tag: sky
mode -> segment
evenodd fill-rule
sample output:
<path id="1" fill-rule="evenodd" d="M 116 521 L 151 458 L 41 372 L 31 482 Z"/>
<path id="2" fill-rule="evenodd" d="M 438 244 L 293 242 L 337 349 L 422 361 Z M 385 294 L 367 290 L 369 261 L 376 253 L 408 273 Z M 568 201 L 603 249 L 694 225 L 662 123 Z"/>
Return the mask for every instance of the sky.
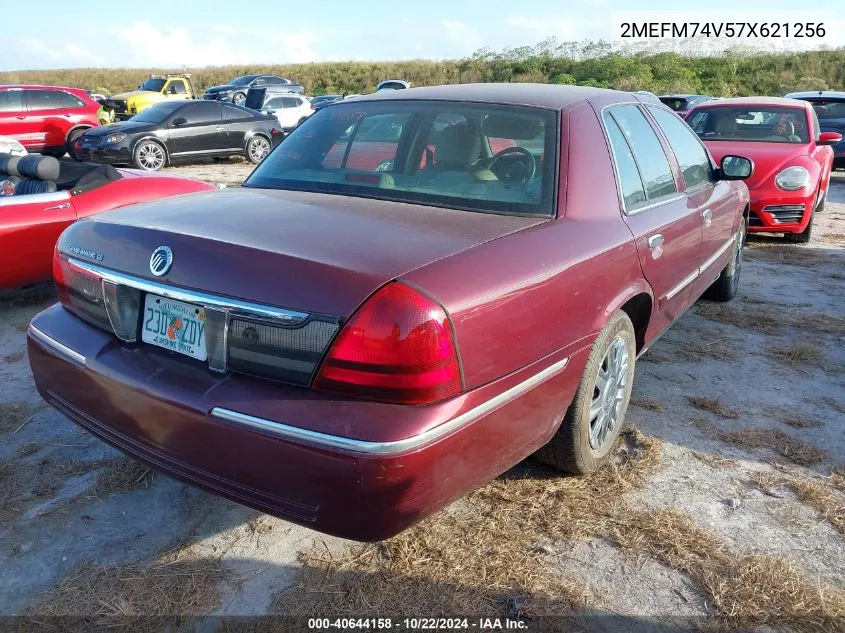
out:
<path id="1" fill-rule="evenodd" d="M 561 41 L 614 38 L 613 12 L 648 9 L 650 19 L 684 7 L 683 3 L 660 0 L 583 0 L 579 2 L 551 2 L 547 0 L 425 0 L 421 2 L 358 0 L 251 0 L 239 2 L 231 0 L 143 0 L 139 2 L 107 1 L 36 0 L 14 3 L 15 19 L 6 27 L 0 54 L 0 70 L 88 67 L 192 67 L 210 65 L 244 65 L 349 60 L 453 59 L 468 56 L 482 47 L 494 49 L 532 44 L 553 36 Z M 759 19 L 776 19 L 777 10 L 796 10 L 796 1 L 769 0 L 764 3 L 745 2 L 743 7 L 758 4 L 766 10 L 752 15 Z M 812 21 L 814 13 L 830 19 L 833 3 L 826 0 L 802 0 L 800 18 Z M 739 4 L 732 0 L 707 0 L 707 18 L 720 21 Z M 845 46 L 845 9 L 834 16 L 839 27 L 828 29 L 828 44 Z M 10 25 L 39 25 L 37 29 L 12 29 Z"/>

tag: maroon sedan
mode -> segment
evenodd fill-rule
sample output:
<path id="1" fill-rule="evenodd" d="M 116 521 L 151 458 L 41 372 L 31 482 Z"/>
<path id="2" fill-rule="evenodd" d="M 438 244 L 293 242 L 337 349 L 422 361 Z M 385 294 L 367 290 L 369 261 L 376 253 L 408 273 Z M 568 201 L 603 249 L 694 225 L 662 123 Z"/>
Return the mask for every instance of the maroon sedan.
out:
<path id="1" fill-rule="evenodd" d="M 44 399 L 100 438 L 157 468 L 246 505 L 328 533 L 366 541 L 391 536 L 532 455 L 567 472 L 586 473 L 605 463 L 625 417 L 637 357 L 703 293 L 727 301 L 738 289 L 749 194 L 739 180 L 751 174 L 750 160 L 726 156 L 718 169 L 697 137 L 672 111 L 626 93 L 579 87 L 486 84 L 387 91 L 324 108 L 295 130 L 249 177 L 243 188 L 190 195 L 133 207 L 76 223 L 63 234 L 56 249 L 55 272 L 61 303 L 35 316 L 28 332 L 30 362 Z M 356 141 L 358 130 L 389 126 L 396 143 L 378 145 L 378 163 L 361 158 L 373 145 Z"/>

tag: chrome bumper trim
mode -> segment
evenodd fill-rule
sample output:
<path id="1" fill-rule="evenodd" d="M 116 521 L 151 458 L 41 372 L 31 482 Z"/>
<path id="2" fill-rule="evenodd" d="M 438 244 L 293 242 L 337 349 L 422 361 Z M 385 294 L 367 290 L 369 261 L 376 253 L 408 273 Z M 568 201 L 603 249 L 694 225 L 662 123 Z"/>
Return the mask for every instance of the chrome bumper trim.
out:
<path id="1" fill-rule="evenodd" d="M 86 367 L 86 357 L 56 340 L 38 329 L 31 324 L 27 331 L 30 336 L 55 354 L 73 363 L 82 367 Z"/>
<path id="2" fill-rule="evenodd" d="M 476 407 L 438 426 L 414 436 L 395 441 L 379 442 L 360 440 L 313 431 L 215 406 L 211 411 L 211 417 L 224 422 L 264 432 L 289 440 L 356 453 L 375 455 L 391 455 L 413 451 L 436 441 L 456 431 L 498 408 L 510 402 L 562 371 L 568 363 L 569 358 L 565 358 Z"/>
<path id="3" fill-rule="evenodd" d="M 235 316 L 240 315 L 271 319 L 279 321 L 281 325 L 295 326 L 306 320 L 310 314 L 206 293 L 162 284 L 105 268 L 70 257 L 67 258 L 75 266 L 112 283 L 129 286 L 145 292 L 172 299 L 206 307 L 223 309 Z"/>

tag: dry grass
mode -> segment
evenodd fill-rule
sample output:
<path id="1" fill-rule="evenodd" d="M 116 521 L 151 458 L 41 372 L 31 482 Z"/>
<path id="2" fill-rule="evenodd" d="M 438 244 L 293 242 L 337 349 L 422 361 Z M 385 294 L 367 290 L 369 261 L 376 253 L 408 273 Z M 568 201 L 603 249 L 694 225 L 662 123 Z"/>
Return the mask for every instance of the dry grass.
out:
<path id="1" fill-rule="evenodd" d="M 821 236 L 821 241 L 825 243 L 833 244 L 838 245 L 845 245 L 845 234 L 839 233 L 828 233 Z"/>
<path id="2" fill-rule="evenodd" d="M 781 346 L 770 349 L 769 356 L 780 363 L 798 369 L 802 369 L 808 367 L 816 367 L 821 365 L 824 359 L 823 351 L 817 346 L 801 342 L 796 342 L 786 346 Z"/>
<path id="3" fill-rule="evenodd" d="M 685 341 L 681 346 L 679 352 L 679 359 L 690 362 L 700 362 L 710 359 L 722 361 L 728 361 L 736 359 L 735 347 L 722 339 L 718 339 L 709 342 L 693 341 Z"/>
<path id="4" fill-rule="evenodd" d="M 299 556 L 304 569 L 298 587 L 279 595 L 275 610 L 285 615 L 357 615 L 361 613 L 434 616 L 454 614 L 502 616 L 553 614 L 566 614 L 589 599 L 584 588 L 563 576 L 549 560 L 554 541 L 580 539 L 607 532 L 620 496 L 626 491 L 643 487 L 647 476 L 659 465 L 661 443 L 634 430 L 625 432 L 613 463 L 588 477 L 563 477 L 538 464 L 526 463 L 469 495 L 463 502 L 472 511 L 450 508 L 385 542 L 351 547 L 350 551 L 336 554 L 319 542 Z"/>
<path id="5" fill-rule="evenodd" d="M 0 433 L 6 435 L 14 432 L 29 419 L 33 412 L 32 407 L 25 403 L 9 403 L 7 404 L 0 404 Z"/>
<path id="6" fill-rule="evenodd" d="M 55 288 L 52 283 L 44 283 L 13 291 L 0 293 L 0 307 L 9 309 L 37 307 L 41 307 L 56 300 Z"/>
<path id="7" fill-rule="evenodd" d="M 642 361 L 657 364 L 663 363 L 670 362 L 670 359 L 649 349 L 640 359 Z"/>
<path id="8" fill-rule="evenodd" d="M 674 509 L 633 511 L 617 524 L 614 538 L 627 553 L 634 555 L 648 555 L 675 569 L 686 572 L 712 601 L 716 610 L 729 629 L 765 625 L 790 628 L 797 631 L 837 631 L 845 612 L 845 592 L 834 588 L 824 587 L 816 580 L 808 577 L 789 561 L 776 557 L 743 555 L 731 552 L 711 534 L 697 527 L 689 517 Z"/>
<path id="9" fill-rule="evenodd" d="M 841 401 L 835 399 L 831 397 L 826 396 L 819 399 L 818 401 L 841 413 L 845 413 L 845 403 Z"/>
<path id="10" fill-rule="evenodd" d="M 693 456 L 700 461 L 714 468 L 720 469 L 727 468 L 733 468 L 739 465 L 736 460 L 722 457 L 711 453 L 697 452 L 693 452 Z"/>
<path id="11" fill-rule="evenodd" d="M 757 472 L 752 475 L 753 482 L 765 493 L 771 494 L 776 487 L 787 487 L 791 489 L 798 499 L 804 502 L 812 507 L 835 527 L 845 537 L 845 494 L 830 480 L 820 480 L 795 474 L 767 473 Z"/>
<path id="12" fill-rule="evenodd" d="M 640 408 L 659 413 L 664 412 L 665 408 L 662 402 L 658 400 L 646 398 L 635 398 L 631 400 L 630 404 L 639 408 Z"/>
<path id="13" fill-rule="evenodd" d="M 727 419 L 738 419 L 742 417 L 741 413 L 724 405 L 719 399 L 702 396 L 688 396 L 687 399 L 692 406 L 700 410 L 706 411 Z"/>
<path id="14" fill-rule="evenodd" d="M 4 362 L 9 363 L 15 363 L 20 362 L 25 359 L 26 359 L 27 355 L 25 351 L 19 351 L 8 354 L 4 358 Z"/>
<path id="15" fill-rule="evenodd" d="M 32 455 L 36 453 L 41 449 L 41 445 L 37 443 L 31 442 L 18 446 L 15 453 L 16 457 L 26 457 Z"/>
<path id="16" fill-rule="evenodd" d="M 754 429 L 742 429 L 730 432 L 724 432 L 718 433 L 718 438 L 725 442 L 749 449 L 767 449 L 797 464 L 804 466 L 811 466 L 825 461 L 828 457 L 828 453 L 811 444 L 802 441 L 776 428 L 758 428 Z"/>
<path id="17" fill-rule="evenodd" d="M 30 614 L 43 617 L 70 616 L 82 617 L 82 621 L 75 621 L 74 625 L 78 631 L 104 630 L 110 625 L 115 626 L 114 616 L 132 616 L 132 631 L 154 631 L 171 630 L 167 625 L 174 626 L 182 616 L 203 615 L 220 605 L 217 584 L 227 576 L 219 559 L 202 556 L 189 547 L 176 549 L 158 556 L 150 563 L 144 562 L 98 567 L 86 564 L 78 568 L 40 601 L 28 609 Z"/>
<path id="18" fill-rule="evenodd" d="M 816 428 L 824 425 L 821 421 L 801 415 L 776 407 L 766 407 L 766 414 L 770 416 L 776 421 L 785 424 L 794 428 Z"/>
<path id="19" fill-rule="evenodd" d="M 746 249 L 746 254 L 752 258 L 782 265 L 791 265 L 806 268 L 818 268 L 837 263 L 835 259 L 826 252 L 819 249 L 797 247 L 792 245 L 781 242 L 755 240 L 749 243 L 750 248 Z"/>
<path id="20" fill-rule="evenodd" d="M 120 457 L 105 464 L 98 475 L 93 490 L 93 494 L 101 498 L 107 495 L 149 488 L 154 478 L 154 472 L 141 463 L 128 457 Z"/>
<path id="21" fill-rule="evenodd" d="M 845 335 L 845 318 L 818 312 L 799 312 L 788 310 L 776 304 L 760 304 L 753 308 L 739 309 L 726 304 L 714 303 L 700 303 L 695 310 L 698 315 L 711 320 L 731 325 L 744 330 L 766 335 L 778 335 L 786 331 L 795 330 L 804 334 L 809 338 L 830 337 L 840 337 Z"/>

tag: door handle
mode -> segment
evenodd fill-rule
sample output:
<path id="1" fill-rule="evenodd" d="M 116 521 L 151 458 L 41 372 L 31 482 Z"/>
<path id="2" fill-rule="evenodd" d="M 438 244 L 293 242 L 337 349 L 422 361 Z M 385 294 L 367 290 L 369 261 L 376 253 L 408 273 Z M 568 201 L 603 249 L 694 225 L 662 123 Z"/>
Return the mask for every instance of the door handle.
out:
<path id="1" fill-rule="evenodd" d="M 648 245 L 650 249 L 655 249 L 663 246 L 664 242 L 664 236 L 660 233 L 653 235 L 648 238 Z"/>
<path id="2" fill-rule="evenodd" d="M 710 209 L 706 209 L 701 212 L 701 216 L 705 227 L 711 226 L 712 218 L 712 212 Z"/>
<path id="3" fill-rule="evenodd" d="M 58 205 L 45 208 L 44 211 L 49 211 L 65 209 L 70 207 L 71 206 L 69 202 L 68 202 L 63 203 Z"/>
<path id="4" fill-rule="evenodd" d="M 19 115 L 21 116 L 16 116 L 16 119 L 21 120 L 26 119 L 26 116 L 24 115 Z"/>
<path id="5" fill-rule="evenodd" d="M 216 131 L 219 132 L 225 131 L 225 127 L 219 126 L 221 127 L 216 127 Z"/>

